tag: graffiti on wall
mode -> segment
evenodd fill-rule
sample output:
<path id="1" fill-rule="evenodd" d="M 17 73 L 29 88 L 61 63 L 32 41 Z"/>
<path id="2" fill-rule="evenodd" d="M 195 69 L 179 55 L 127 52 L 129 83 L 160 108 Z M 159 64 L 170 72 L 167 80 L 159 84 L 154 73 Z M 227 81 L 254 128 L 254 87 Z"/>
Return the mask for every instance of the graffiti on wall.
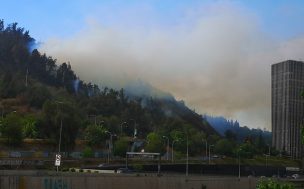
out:
<path id="1" fill-rule="evenodd" d="M 43 180 L 44 185 L 44 189 L 68 189 L 70 188 L 67 181 L 65 179 L 59 178 L 44 178 L 44 182 Z"/>

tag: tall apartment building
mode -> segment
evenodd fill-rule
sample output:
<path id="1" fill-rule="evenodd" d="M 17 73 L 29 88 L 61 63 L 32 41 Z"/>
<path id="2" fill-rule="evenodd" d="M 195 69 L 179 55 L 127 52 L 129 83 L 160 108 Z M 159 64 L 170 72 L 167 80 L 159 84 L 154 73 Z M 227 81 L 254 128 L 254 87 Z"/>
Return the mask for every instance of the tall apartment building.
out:
<path id="1" fill-rule="evenodd" d="M 284 151 L 288 154 L 295 158 L 301 157 L 303 148 L 301 143 L 300 136 L 300 130 L 303 123 L 304 115 L 304 98 L 301 97 L 301 92 L 304 91 L 304 62 L 300 61 L 289 60 L 272 65 L 271 69 L 272 105 L 272 146 L 278 150 L 282 152 Z"/>

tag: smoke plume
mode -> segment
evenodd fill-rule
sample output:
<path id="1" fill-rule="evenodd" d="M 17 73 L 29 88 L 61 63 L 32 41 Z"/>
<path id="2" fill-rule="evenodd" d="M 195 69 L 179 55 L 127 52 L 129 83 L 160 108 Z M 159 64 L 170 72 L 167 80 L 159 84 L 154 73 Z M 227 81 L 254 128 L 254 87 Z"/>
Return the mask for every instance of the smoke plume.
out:
<path id="1" fill-rule="evenodd" d="M 213 6 L 196 8 L 195 10 L 188 10 L 184 17 L 172 26 L 161 26 L 145 27 L 145 24 L 131 17 L 126 24 L 128 14 L 124 15 L 123 21 L 115 21 L 112 25 L 104 25 L 91 18 L 83 30 L 68 38 L 60 39 L 51 39 L 42 44 L 40 50 L 56 58 L 61 62 L 69 61 L 80 78 L 86 81 L 93 81 L 101 86 L 108 86 L 118 88 L 126 86 L 130 82 L 139 79 L 149 82 L 153 86 L 161 90 L 169 92 L 179 99 L 183 99 L 187 105 L 199 112 L 214 115 L 221 115 L 239 120 L 241 124 L 251 127 L 270 128 L 270 102 L 270 64 L 289 59 L 296 59 L 303 58 L 304 37 L 283 42 L 273 39 L 267 34 L 263 32 L 258 19 L 249 11 L 237 6 L 218 3 Z"/>

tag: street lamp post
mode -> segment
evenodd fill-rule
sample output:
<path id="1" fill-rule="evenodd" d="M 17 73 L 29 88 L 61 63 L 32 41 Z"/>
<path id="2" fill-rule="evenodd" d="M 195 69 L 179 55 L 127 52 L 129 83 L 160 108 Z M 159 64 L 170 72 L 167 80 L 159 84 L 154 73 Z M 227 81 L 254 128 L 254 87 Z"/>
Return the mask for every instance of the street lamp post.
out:
<path id="1" fill-rule="evenodd" d="M 180 141 L 177 139 L 175 140 L 173 140 L 172 145 L 172 150 L 171 148 L 172 152 L 172 164 L 174 160 L 174 143 Z"/>
<path id="2" fill-rule="evenodd" d="M 238 151 L 238 178 L 240 181 L 241 174 L 240 161 L 240 148 Z"/>
<path id="3" fill-rule="evenodd" d="M 186 160 L 186 176 L 188 176 L 189 166 L 189 149 L 188 145 L 189 147 L 188 142 L 189 144 L 188 139 L 188 133 L 186 137 L 187 141 L 187 145 L 186 143 L 187 148 L 187 152 L 185 153 L 187 153 Z"/>
<path id="4" fill-rule="evenodd" d="M 113 143 L 112 145 L 113 136 L 116 136 L 116 134 L 112 134 L 110 131 L 106 131 L 106 134 L 107 132 L 110 136 L 110 141 L 108 149 L 108 164 L 110 161 L 110 153 L 111 155 L 112 157 L 112 153 Z"/>
<path id="5" fill-rule="evenodd" d="M 137 132 L 137 124 L 135 119 L 129 119 L 134 121 L 134 130 L 133 137 L 136 138 Z"/>
<path id="6" fill-rule="evenodd" d="M 61 147 L 62 133 L 62 126 L 63 126 L 62 122 L 62 118 L 61 117 L 60 124 L 60 130 L 59 141 L 59 145 L 58 150 L 59 148 L 58 152 L 60 153 L 61 151 Z"/>
<path id="7" fill-rule="evenodd" d="M 211 161 L 211 152 L 210 151 L 211 147 L 215 146 L 213 145 L 209 145 L 209 165 Z"/>
<path id="8" fill-rule="evenodd" d="M 63 124 L 62 115 L 60 115 L 60 128 L 59 139 L 58 150 L 58 154 L 62 153 L 61 152 L 61 147 L 62 133 Z M 63 102 L 59 101 L 55 101 L 57 104 L 57 112 L 58 110 L 58 104 L 63 104 Z M 56 166 L 57 168 L 57 173 L 58 171 L 58 166 Z M 62 112 L 61 110 L 60 113 Z"/>
<path id="9" fill-rule="evenodd" d="M 268 166 L 268 157 L 270 157 L 270 145 L 268 145 L 268 154 L 265 154 L 265 164 L 267 168 Z"/>
<path id="10" fill-rule="evenodd" d="M 169 147 L 169 137 L 165 136 L 163 136 L 163 138 L 167 139 L 167 143 L 166 152 L 167 153 L 166 155 L 166 159 L 168 162 L 169 158 L 169 151 L 168 153 Z"/>
<path id="11" fill-rule="evenodd" d="M 58 151 L 60 154 L 61 150 L 61 146 L 62 134 L 62 130 L 63 124 L 62 115 L 60 115 L 60 126 L 59 141 Z M 63 102 L 59 101 L 55 101 L 57 104 L 57 112 L 58 110 L 58 104 L 63 104 Z M 62 112 L 60 109 L 60 113 L 62 113 Z"/>

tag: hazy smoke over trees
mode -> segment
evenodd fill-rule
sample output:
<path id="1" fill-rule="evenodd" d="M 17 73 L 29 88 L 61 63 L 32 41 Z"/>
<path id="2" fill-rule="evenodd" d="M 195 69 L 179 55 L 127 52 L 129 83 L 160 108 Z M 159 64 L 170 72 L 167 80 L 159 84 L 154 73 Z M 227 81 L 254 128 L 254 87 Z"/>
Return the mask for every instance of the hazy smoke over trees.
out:
<path id="1" fill-rule="evenodd" d="M 121 20 L 115 20 L 112 25 L 103 25 L 92 19 L 88 19 L 88 25 L 80 32 L 73 36 L 63 39 L 50 39 L 41 46 L 41 50 L 56 58 L 60 61 L 69 61 L 76 72 L 82 79 L 95 82 L 101 85 L 108 85 L 114 87 L 123 87 L 130 81 L 141 79 L 150 83 L 157 88 L 172 93 L 176 98 L 185 100 L 186 104 L 193 108 L 198 112 L 225 116 L 240 120 L 241 125 L 245 124 L 251 127 L 270 127 L 270 64 L 289 59 L 298 59 L 303 58 L 304 37 L 283 42 L 271 38 L 271 36 L 263 32 L 258 19 L 247 10 L 237 6 L 224 3 L 218 3 L 213 6 L 201 7 L 194 10 L 188 10 L 184 17 L 176 24 L 168 26 L 149 24 L 147 20 L 136 19 L 134 15 L 141 8 L 137 7 L 121 14 Z M 155 16 L 153 12 L 147 12 L 149 18 Z"/>

